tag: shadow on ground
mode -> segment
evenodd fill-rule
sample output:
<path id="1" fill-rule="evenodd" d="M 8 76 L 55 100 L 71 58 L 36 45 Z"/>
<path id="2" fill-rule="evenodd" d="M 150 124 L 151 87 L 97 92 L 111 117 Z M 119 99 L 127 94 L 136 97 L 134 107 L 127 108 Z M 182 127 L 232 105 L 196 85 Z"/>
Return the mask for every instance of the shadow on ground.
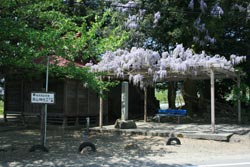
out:
<path id="1" fill-rule="evenodd" d="M 163 157 L 173 153 L 175 153 L 164 148 L 165 144 L 162 138 L 135 136 L 123 136 L 112 134 L 93 134 L 88 138 L 97 146 L 97 152 L 88 154 L 78 154 L 78 148 L 82 140 L 82 131 L 78 130 L 65 130 L 61 129 L 49 130 L 47 134 L 47 148 L 49 149 L 49 153 L 39 152 L 40 151 L 33 152 L 29 152 L 29 149 L 34 145 L 40 143 L 40 131 L 37 129 L 18 129 L 20 130 L 4 131 L 1 132 L 0 141 L 0 166 L 9 166 L 13 167 L 26 166 L 35 166 L 39 167 L 50 166 L 60 167 L 67 166 L 74 167 L 83 166 L 96 167 L 101 166 L 106 167 L 110 166 L 139 167 L 143 166 L 148 167 L 156 166 L 159 167 L 177 167 L 192 166 L 192 164 L 173 164 L 161 163 L 156 160 L 149 159 L 154 156 Z"/>

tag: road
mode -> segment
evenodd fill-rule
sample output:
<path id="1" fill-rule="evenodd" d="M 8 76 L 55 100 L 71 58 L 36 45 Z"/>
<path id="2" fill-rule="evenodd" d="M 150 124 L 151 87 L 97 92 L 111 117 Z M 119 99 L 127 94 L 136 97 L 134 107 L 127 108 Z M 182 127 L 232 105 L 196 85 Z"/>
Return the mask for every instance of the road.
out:
<path id="1" fill-rule="evenodd" d="M 242 159 L 236 159 L 238 160 L 232 159 L 226 159 L 218 161 L 214 160 L 203 164 L 201 165 L 187 166 L 190 167 L 248 167 L 250 166 L 250 162 L 249 158 L 244 158 Z"/>
<path id="2" fill-rule="evenodd" d="M 195 167 L 249 167 L 250 166 L 250 162 L 241 162 L 239 163 L 230 163 L 216 164 L 204 165 L 192 166 Z"/>

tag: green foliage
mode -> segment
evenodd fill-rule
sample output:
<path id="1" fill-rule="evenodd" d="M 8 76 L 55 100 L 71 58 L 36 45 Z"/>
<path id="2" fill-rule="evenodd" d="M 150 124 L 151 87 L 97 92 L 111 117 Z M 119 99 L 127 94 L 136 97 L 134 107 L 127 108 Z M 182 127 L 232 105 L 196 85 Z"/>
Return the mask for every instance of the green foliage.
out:
<path id="1" fill-rule="evenodd" d="M 236 86 L 233 86 L 233 88 L 230 94 L 227 95 L 227 99 L 230 101 L 231 101 L 236 105 L 238 101 L 239 98 L 241 101 L 242 102 L 246 104 L 246 105 L 250 105 L 250 88 L 249 86 L 245 84 L 241 84 L 240 87 L 240 88 Z"/>
<path id="2" fill-rule="evenodd" d="M 231 54 L 242 55 L 250 55 L 250 30 L 249 32 L 250 26 L 249 14 L 246 9 L 249 8 L 250 3 L 244 0 L 230 1 L 218 1 L 214 0 L 206 1 L 207 5 L 207 9 L 203 14 L 201 11 L 199 1 L 194 1 L 194 11 L 188 8 L 188 1 L 185 2 L 181 1 L 161 1 L 157 4 L 152 4 L 155 3 L 144 0 L 146 7 L 152 9 L 153 12 L 160 11 L 161 13 L 161 18 L 158 25 L 155 29 L 144 30 L 154 38 L 157 43 L 157 47 L 168 48 L 176 43 L 182 43 L 186 47 L 191 47 L 195 52 L 199 52 L 203 50 L 213 55 L 218 54 L 225 56 L 228 60 Z M 216 85 L 216 98 L 220 100 L 225 100 L 225 95 L 230 93 L 232 89 L 232 82 L 225 81 L 225 82 L 222 81 Z M 193 37 L 196 36 L 204 40 L 204 37 L 208 34 L 216 39 L 216 43 L 206 43 L 203 45 L 194 42 Z M 210 11 L 213 5 L 219 3 L 224 12 L 224 16 L 216 17 L 211 16 Z M 249 70 L 250 72 L 250 59 L 248 58 L 246 63 L 239 65 L 242 69 L 244 71 L 248 73 L 246 77 L 241 81 L 244 83 L 250 83 Z M 206 31 L 198 31 L 194 26 L 194 22 L 199 16 L 201 20 L 201 24 L 204 24 Z M 245 9 L 241 11 L 233 6 L 237 5 Z M 203 89 L 206 93 L 204 94 L 210 94 L 209 88 L 207 89 Z M 249 104 L 246 100 L 242 99 L 245 104 Z M 241 96 L 242 98 L 247 96 Z"/>
<path id="3" fill-rule="evenodd" d="M 29 71 L 29 77 L 33 77 L 44 73 L 46 68 L 45 64 L 39 64 L 35 63 L 35 59 L 52 55 L 60 56 L 71 62 L 70 65 L 63 67 L 52 65 L 50 68 L 50 75 L 58 77 L 65 77 L 79 79 L 90 84 L 91 88 L 99 86 L 99 82 L 93 74 L 88 71 L 88 68 L 83 68 L 75 67 L 73 62 L 87 62 L 90 60 L 97 60 L 99 56 L 107 50 L 114 50 L 121 46 L 123 42 L 127 39 L 127 33 L 123 31 L 121 27 L 114 22 L 116 14 L 100 7 L 94 11 L 89 6 L 83 5 L 69 5 L 60 0 L 46 0 L 42 1 L 34 0 L 28 0 L 24 1 L 20 0 L 5 0 L 1 1 L 0 16 L 0 69 L 3 74 L 7 76 L 18 71 L 19 73 Z"/>
<path id="4" fill-rule="evenodd" d="M 156 98 L 156 99 L 160 101 L 160 103 L 168 103 L 168 95 L 167 97 L 168 91 L 166 90 L 156 90 L 155 94 Z"/>
<path id="5" fill-rule="evenodd" d="M 4 110 L 4 103 L 1 99 L 0 101 L 0 115 L 2 115 Z"/>

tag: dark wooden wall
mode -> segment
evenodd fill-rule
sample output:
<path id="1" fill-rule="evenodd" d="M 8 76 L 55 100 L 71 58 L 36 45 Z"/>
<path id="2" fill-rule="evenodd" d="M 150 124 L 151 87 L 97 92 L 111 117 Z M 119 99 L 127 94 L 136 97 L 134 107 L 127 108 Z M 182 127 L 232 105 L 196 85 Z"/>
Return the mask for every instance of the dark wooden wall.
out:
<path id="1" fill-rule="evenodd" d="M 95 92 L 85 87 L 79 82 L 75 80 L 70 80 L 66 79 L 64 80 L 60 80 L 50 79 L 48 89 L 55 93 L 55 104 L 48 105 L 48 117 L 60 118 L 64 119 L 67 117 L 72 117 L 76 118 L 81 117 L 99 117 L 99 95 Z M 42 108 L 42 104 L 31 104 L 31 91 L 45 91 L 45 81 L 33 80 L 10 80 L 6 79 L 5 90 L 6 90 L 5 97 L 5 114 L 12 113 L 19 113 L 19 112 L 23 115 L 39 115 Z M 104 115 L 107 115 L 107 100 L 104 103 Z"/>
<path id="2" fill-rule="evenodd" d="M 65 123 L 65 119 L 69 118 L 73 120 L 81 118 L 82 119 L 86 117 L 95 117 L 96 121 L 99 116 L 99 95 L 94 91 L 84 87 L 81 83 L 75 80 L 71 80 L 67 79 L 61 80 L 50 79 L 49 84 L 49 91 L 55 92 L 55 104 L 51 105 L 48 105 L 48 118 L 62 119 Z M 25 115 L 30 115 L 34 114 L 39 115 L 42 108 L 42 104 L 31 104 L 31 91 L 40 91 L 44 90 L 45 85 L 45 81 L 32 80 L 28 81 L 16 80 L 17 81 L 10 80 L 6 80 L 6 84 L 5 87 L 6 91 L 5 98 L 5 113 L 16 112 L 20 112 Z M 114 121 L 121 117 L 121 83 L 119 85 L 113 88 L 108 92 L 105 100 L 104 101 L 104 114 L 103 112 L 104 117 L 108 117 L 110 122 Z M 130 84 L 129 87 L 129 119 L 143 119 L 144 109 L 144 94 L 143 90 Z M 156 113 L 159 106 L 159 102 L 155 99 L 154 88 L 148 88 L 148 115 Z"/>
<path id="3" fill-rule="evenodd" d="M 144 114 L 144 91 L 138 87 L 131 84 L 129 84 L 129 108 L 128 119 L 141 119 L 142 121 Z M 119 85 L 111 89 L 109 93 L 108 94 L 108 102 L 109 106 L 108 109 L 109 120 L 114 122 L 117 119 L 121 118 L 121 84 L 119 84 Z M 147 103 L 148 115 L 154 115 L 157 111 L 159 107 L 159 101 L 155 98 L 155 94 L 153 86 L 152 88 L 148 88 L 148 96 Z"/>
<path id="4" fill-rule="evenodd" d="M 65 86 L 64 90 L 65 90 L 64 94 L 65 108 L 65 115 L 72 116 L 76 115 L 79 116 L 95 116 L 99 115 L 99 96 L 97 93 L 90 89 L 84 87 L 83 85 L 76 81 L 72 80 L 69 80 L 65 81 Z M 108 113 L 107 112 L 107 104 L 105 101 L 104 106 L 104 114 Z"/>
<path id="5" fill-rule="evenodd" d="M 7 84 L 5 84 L 5 91 L 4 110 L 12 112 L 13 111 L 19 111 L 19 112 L 23 111 L 23 107 L 22 100 L 21 102 L 23 92 L 22 91 L 22 86 L 23 86 L 22 82 L 10 82 Z"/>

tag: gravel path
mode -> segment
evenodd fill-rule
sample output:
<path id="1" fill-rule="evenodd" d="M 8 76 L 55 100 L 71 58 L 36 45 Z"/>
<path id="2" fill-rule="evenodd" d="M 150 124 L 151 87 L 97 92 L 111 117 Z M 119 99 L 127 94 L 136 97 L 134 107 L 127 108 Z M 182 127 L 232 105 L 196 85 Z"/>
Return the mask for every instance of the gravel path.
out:
<path id="1" fill-rule="evenodd" d="M 180 138 L 182 145 L 173 145 L 169 146 L 165 145 L 166 138 L 162 137 L 136 136 L 123 136 L 112 134 L 91 134 L 89 140 L 95 144 L 97 149 L 96 153 L 91 153 L 85 152 L 81 154 L 78 153 L 78 148 L 81 142 L 81 131 L 77 130 L 66 130 L 59 129 L 55 130 L 49 130 L 47 134 L 47 145 L 50 153 L 44 153 L 39 151 L 33 152 L 29 152 L 29 149 L 36 144 L 40 144 L 40 132 L 37 130 L 20 130 L 0 132 L 0 166 L 20 167 L 25 166 L 25 167 L 38 166 L 59 167 L 67 166 L 72 167 L 89 166 L 93 167 L 101 166 L 105 167 L 114 166 L 120 166 L 129 167 L 133 166 L 138 167 L 156 166 L 169 167 L 167 166 L 179 167 L 186 165 L 190 166 L 213 159 L 219 159 L 223 157 L 234 158 L 242 158 L 242 156 L 250 159 L 250 134 L 240 135 L 232 137 L 230 142 L 219 142 L 215 141 Z"/>

